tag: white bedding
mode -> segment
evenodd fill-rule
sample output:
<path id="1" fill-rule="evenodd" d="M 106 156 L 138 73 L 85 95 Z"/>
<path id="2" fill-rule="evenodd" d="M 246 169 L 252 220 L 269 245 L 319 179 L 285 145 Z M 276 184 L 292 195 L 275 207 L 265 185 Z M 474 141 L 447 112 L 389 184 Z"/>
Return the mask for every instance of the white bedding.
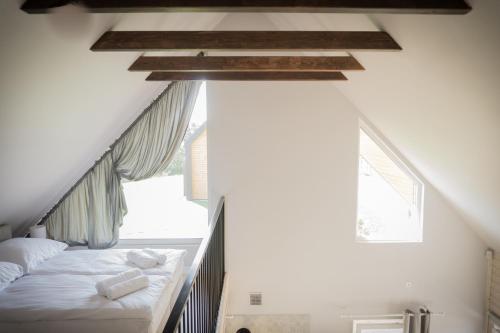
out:
<path id="1" fill-rule="evenodd" d="M 80 275 L 114 275 L 119 273 L 136 267 L 133 263 L 129 262 L 126 257 L 127 249 L 110 249 L 106 250 L 85 250 L 65 251 L 38 265 L 30 271 L 30 274 L 35 275 L 75 274 Z M 177 271 L 182 270 L 184 265 L 183 258 L 185 254 L 185 250 L 163 249 L 154 249 L 160 253 L 166 254 L 167 260 L 163 265 L 159 265 L 149 269 L 142 269 L 143 273 L 147 275 L 158 275 L 172 277 Z"/>
<path id="2" fill-rule="evenodd" d="M 181 283 L 182 274 L 177 272 L 174 280 L 168 277 L 150 275 L 150 287 L 125 296 L 115 301 L 111 301 L 96 294 L 95 282 L 110 276 L 100 275 L 32 275 L 23 277 L 4 290 L 0 292 L 0 332 L 69 332 L 73 333 L 86 332 L 98 332 L 151 333 L 161 331 L 161 325 L 170 311 L 174 300 L 172 295 Z"/>
<path id="3" fill-rule="evenodd" d="M 153 308 L 158 300 L 161 293 L 166 284 L 171 282 L 169 278 L 157 276 L 150 276 L 150 287 L 125 296 L 115 301 L 111 301 L 104 297 L 97 294 L 95 287 L 96 282 L 108 277 L 104 275 L 93 276 L 87 275 L 52 275 L 26 276 L 13 283 L 0 293 L 0 321 L 25 321 L 89 319 L 115 319 L 130 318 L 151 320 Z"/>

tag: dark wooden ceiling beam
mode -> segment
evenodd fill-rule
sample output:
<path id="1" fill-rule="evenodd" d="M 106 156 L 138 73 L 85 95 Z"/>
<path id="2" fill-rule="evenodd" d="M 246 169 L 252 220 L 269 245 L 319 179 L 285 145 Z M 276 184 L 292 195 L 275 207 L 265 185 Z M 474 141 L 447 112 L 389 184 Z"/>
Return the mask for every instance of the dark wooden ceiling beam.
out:
<path id="1" fill-rule="evenodd" d="M 186 57 L 182 56 L 170 57 L 148 56 L 140 56 L 129 68 L 130 71 L 331 71 L 354 70 L 364 70 L 363 66 L 352 56 L 325 57 L 321 56 L 314 57 L 306 56 L 206 56 Z"/>
<path id="2" fill-rule="evenodd" d="M 87 7 L 90 12 L 211 12 L 307 12 L 316 13 L 320 12 L 327 13 L 400 13 L 423 14 L 464 14 L 470 11 L 471 7 L 463 0 L 209 0 L 124 0 L 120 1 L 114 0 L 81 0 L 77 1 L 59 0 L 26 0 L 21 8 L 28 13 L 47 13 L 53 8 L 63 6 L 69 3 L 79 3 Z"/>
<path id="3" fill-rule="evenodd" d="M 145 79 L 148 81 L 166 81 L 189 80 L 208 80 L 231 81 L 344 81 L 348 79 L 340 72 L 286 72 L 282 71 L 278 72 L 261 71 L 257 72 L 230 72 L 226 71 L 220 72 L 207 72 L 200 71 L 196 72 L 153 72 Z"/>
<path id="4" fill-rule="evenodd" d="M 103 34 L 90 49 L 94 51 L 151 51 L 174 50 L 255 50 L 306 51 L 349 50 L 401 50 L 401 48 L 388 33 L 377 31 L 108 31 Z"/>

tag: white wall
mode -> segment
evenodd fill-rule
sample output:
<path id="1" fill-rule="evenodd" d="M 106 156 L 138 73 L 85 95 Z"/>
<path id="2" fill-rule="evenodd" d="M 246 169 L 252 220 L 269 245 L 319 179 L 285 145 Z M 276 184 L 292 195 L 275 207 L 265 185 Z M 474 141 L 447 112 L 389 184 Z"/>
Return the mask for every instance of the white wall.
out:
<path id="1" fill-rule="evenodd" d="M 358 123 L 357 111 L 332 83 L 208 83 L 209 183 L 212 197 L 226 195 L 227 270 L 230 274 L 229 314 L 246 314 L 311 313 L 312 332 L 349 332 L 350 322 L 339 318 L 340 314 L 395 312 L 415 304 L 424 303 L 434 311 L 443 311 L 447 316 L 432 320 L 432 331 L 438 333 L 468 333 L 481 331 L 485 272 L 484 255 L 485 245 L 430 185 L 426 184 L 424 221 L 424 242 L 420 244 L 359 244 L 354 242 L 355 233 Z M 248 292 L 263 291 L 263 307 L 248 306 Z M 406 287 L 407 282 L 413 283 L 411 288 Z"/>
<path id="2" fill-rule="evenodd" d="M 130 65 L 142 52 L 90 52 L 89 47 L 107 30 L 386 30 L 403 47 L 402 52 L 352 52 L 367 70 L 348 72 L 349 83 L 339 87 L 355 106 L 377 125 L 482 236 L 490 246 L 500 249 L 500 156 L 497 152 L 500 140 L 500 100 L 498 90 L 500 83 L 500 19 L 500 0 L 468 0 L 474 8 L 468 15 L 395 15 L 260 13 L 154 13 L 128 14 L 88 14 L 81 11 L 51 15 L 29 15 L 19 10 L 20 0 L 0 1 L 0 40 L 2 44 L 0 86 L 0 223 L 10 223 L 16 235 L 22 235 L 25 228 L 38 220 L 94 162 L 163 88 L 166 83 L 144 82 L 147 73 L 126 71 Z M 195 54 L 191 52 L 177 52 L 181 55 Z"/>
<path id="3" fill-rule="evenodd" d="M 392 15 L 384 14 L 362 15 L 330 14 L 265 14 L 278 30 L 386 30 L 402 47 L 402 52 L 351 52 L 367 70 L 347 72 L 349 83 L 340 87 L 341 92 L 386 135 L 457 210 L 472 227 L 479 232 L 488 245 L 500 251 L 500 153 L 500 100 L 499 96 L 500 78 L 500 18 L 500 0 L 466 0 L 474 9 L 466 15 Z"/>

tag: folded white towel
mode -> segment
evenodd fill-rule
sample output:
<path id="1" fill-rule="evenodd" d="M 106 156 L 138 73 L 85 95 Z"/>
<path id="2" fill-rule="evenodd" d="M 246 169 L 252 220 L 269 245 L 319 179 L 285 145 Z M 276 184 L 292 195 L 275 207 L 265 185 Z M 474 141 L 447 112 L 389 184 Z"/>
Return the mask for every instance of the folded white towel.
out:
<path id="1" fill-rule="evenodd" d="M 157 259 L 146 253 L 140 250 L 132 250 L 127 252 L 127 259 L 140 268 L 145 269 L 151 268 L 157 265 L 158 263 Z"/>
<path id="2" fill-rule="evenodd" d="M 162 254 L 157 251 L 154 250 L 149 248 L 145 248 L 144 250 L 143 248 L 143 252 L 151 256 L 156 259 L 156 260 L 159 265 L 163 265 L 166 262 L 167 258 L 166 254 Z"/>
<path id="3" fill-rule="evenodd" d="M 117 299 L 126 295 L 148 287 L 149 285 L 149 281 L 148 276 L 142 275 L 137 277 L 121 282 L 115 284 L 106 289 L 105 295 L 108 299 L 113 300 Z"/>
<path id="4" fill-rule="evenodd" d="M 135 268 L 118 274 L 112 277 L 108 278 L 107 278 L 96 283 L 96 288 L 99 295 L 105 296 L 106 292 L 107 289 L 113 285 L 122 282 L 129 280 L 142 275 L 142 273 L 139 269 Z"/>

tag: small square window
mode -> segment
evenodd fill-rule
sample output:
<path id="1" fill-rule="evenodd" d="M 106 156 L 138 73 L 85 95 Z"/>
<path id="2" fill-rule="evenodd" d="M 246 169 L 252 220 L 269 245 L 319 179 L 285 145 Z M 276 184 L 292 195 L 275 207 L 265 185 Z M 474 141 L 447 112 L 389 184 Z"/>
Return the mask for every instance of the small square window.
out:
<path id="1" fill-rule="evenodd" d="M 358 204 L 357 213 L 356 240 L 360 242 L 422 242 L 423 192 L 423 184 L 409 169 L 366 125 L 362 125 L 359 134 L 359 141 Z"/>

